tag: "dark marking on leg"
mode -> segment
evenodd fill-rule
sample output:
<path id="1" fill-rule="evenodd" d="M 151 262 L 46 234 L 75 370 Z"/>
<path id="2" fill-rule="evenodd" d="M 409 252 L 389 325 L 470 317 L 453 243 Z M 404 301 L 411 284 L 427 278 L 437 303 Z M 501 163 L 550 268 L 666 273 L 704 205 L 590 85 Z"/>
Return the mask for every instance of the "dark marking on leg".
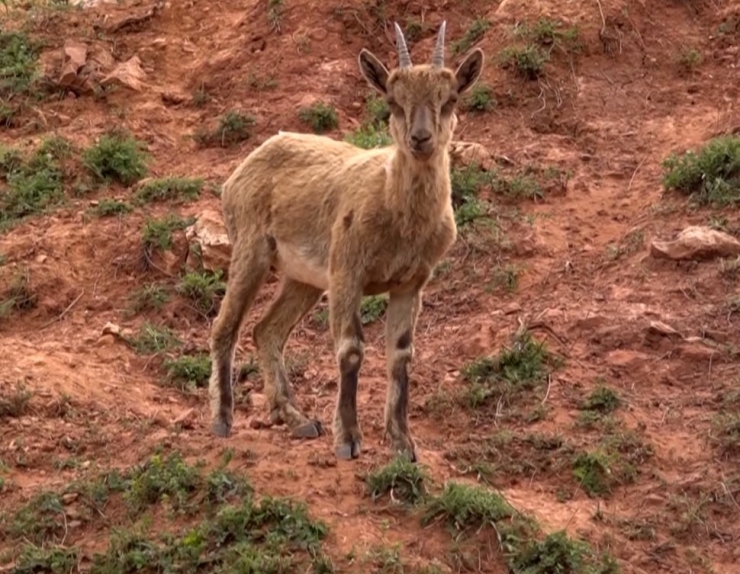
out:
<path id="1" fill-rule="evenodd" d="M 340 413 L 347 413 L 348 414 L 356 412 L 356 397 L 358 385 L 358 378 L 361 360 L 359 353 L 353 351 L 340 359 L 340 372 L 341 378 L 340 385 Z"/>
<path id="2" fill-rule="evenodd" d="M 397 342 L 397 347 L 396 345 L 397 350 L 405 350 L 409 348 L 411 344 L 411 332 L 408 328 L 399 338 Z"/>
<path id="3" fill-rule="evenodd" d="M 226 438 L 231 434 L 232 420 L 233 397 L 232 390 L 232 365 L 230 359 L 226 359 L 218 365 L 212 367 L 218 369 L 218 374 L 219 386 L 218 391 L 220 396 L 218 417 L 212 423 L 212 431 L 217 437 Z"/>
<path id="4" fill-rule="evenodd" d="M 343 224 L 345 229 L 349 229 L 351 226 L 353 222 L 354 214 L 353 210 L 350 210 L 343 218 Z"/>
<path id="5" fill-rule="evenodd" d="M 335 437 L 335 453 L 338 458 L 345 460 L 350 460 L 359 457 L 361 449 L 361 435 L 357 421 L 357 393 L 359 376 L 362 360 L 362 352 L 358 350 L 350 350 L 346 355 L 340 358 L 340 386 L 338 408 L 338 414 L 340 425 L 339 429 L 341 434 Z M 337 430 L 335 421 L 335 431 Z"/>
<path id="6" fill-rule="evenodd" d="M 408 359 L 401 359 L 396 361 L 393 367 L 392 374 L 397 390 L 397 399 L 394 410 L 394 414 L 399 430 L 404 433 L 408 433 L 407 417 L 408 409 L 409 383 L 407 369 Z"/>
<path id="7" fill-rule="evenodd" d="M 353 334 L 360 342 L 364 343 L 365 341 L 361 319 L 359 314 L 354 314 L 352 320 L 352 325 L 354 333 Z"/>

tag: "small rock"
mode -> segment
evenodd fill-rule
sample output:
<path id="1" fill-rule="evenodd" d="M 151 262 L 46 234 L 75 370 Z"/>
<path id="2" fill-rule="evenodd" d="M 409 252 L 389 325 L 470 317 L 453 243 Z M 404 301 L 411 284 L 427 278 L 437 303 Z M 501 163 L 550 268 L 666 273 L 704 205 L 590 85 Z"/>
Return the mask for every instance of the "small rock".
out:
<path id="1" fill-rule="evenodd" d="M 186 264 L 193 269 L 202 269 L 213 271 L 221 270 L 227 272 L 231 256 L 231 246 L 221 214 L 214 210 L 204 210 L 197 218 L 194 224 L 185 230 L 185 235 L 189 245 Z"/>
<path id="2" fill-rule="evenodd" d="M 190 429 L 194 427 L 195 419 L 195 408 L 190 408 L 185 411 L 179 415 L 173 420 L 173 424 L 175 425 L 180 424 L 183 428 Z"/>
<path id="3" fill-rule="evenodd" d="M 64 504 L 69 504 L 73 502 L 78 498 L 79 494 L 77 493 L 67 493 L 62 496 L 62 500 Z"/>
<path id="4" fill-rule="evenodd" d="M 260 393 L 252 393 L 250 397 L 252 406 L 255 411 L 266 410 L 267 406 L 267 399 L 265 395 Z"/>
<path id="5" fill-rule="evenodd" d="M 643 499 L 643 504 L 647 506 L 656 506 L 661 507 L 665 502 L 665 498 L 656 493 L 652 493 L 646 495 Z"/>
<path id="6" fill-rule="evenodd" d="M 60 75 L 58 82 L 59 86 L 77 93 L 91 93 L 94 89 L 85 79 L 80 77 L 80 72 L 85 65 L 87 60 L 88 49 L 86 45 L 71 39 L 66 39 L 63 49 L 64 58 Z"/>
<path id="7" fill-rule="evenodd" d="M 656 258 L 662 258 L 674 260 L 695 260 L 736 256 L 740 255 L 740 241 L 726 233 L 706 227 L 698 226 L 692 226 L 683 230 L 674 241 L 653 241 L 651 245 L 651 255 Z"/>
<path id="8" fill-rule="evenodd" d="M 719 358 L 720 354 L 717 350 L 706 345 L 698 341 L 692 339 L 696 338 L 688 338 L 685 342 L 680 345 L 677 350 L 678 355 L 685 359 L 700 362 L 713 360 L 715 361 Z"/>
<path id="9" fill-rule="evenodd" d="M 453 141 L 450 145 L 449 153 L 453 164 L 457 166 L 467 166 L 475 162 L 481 169 L 490 170 L 494 165 L 494 160 L 492 155 L 486 147 L 478 143 L 458 141 Z"/>
<path id="10" fill-rule="evenodd" d="M 266 429 L 270 428 L 274 425 L 270 422 L 264 421 L 256 417 L 250 418 L 249 424 L 250 428 L 255 430 Z"/>
<path id="11" fill-rule="evenodd" d="M 109 322 L 107 322 L 104 326 L 102 330 L 102 334 L 112 334 L 120 337 L 121 331 L 121 327 L 116 324 Z"/>
<path id="12" fill-rule="evenodd" d="M 520 312 L 522 309 L 521 305 L 517 303 L 512 303 L 504 307 L 503 311 L 505 315 L 508 315 Z"/>
<path id="13" fill-rule="evenodd" d="M 95 344 L 100 347 L 105 346 L 110 346 L 116 342 L 116 337 L 112 334 L 106 334 L 98 338 Z"/>
<path id="14" fill-rule="evenodd" d="M 141 91 L 143 86 L 143 80 L 146 75 L 141 66 L 141 62 L 138 56 L 134 55 L 132 58 L 116 66 L 113 71 L 101 80 L 101 85 L 105 87 L 113 85 L 118 85 L 132 89 L 136 91 Z"/>
<path id="15" fill-rule="evenodd" d="M 165 104 L 176 105 L 181 104 L 188 100 L 189 96 L 185 94 L 179 92 L 171 91 L 166 91 L 161 94 L 161 99 Z"/>
<path id="16" fill-rule="evenodd" d="M 308 36 L 311 40 L 318 41 L 322 41 L 326 39 L 328 35 L 328 31 L 324 28 L 314 28 L 308 32 Z"/>
<path id="17" fill-rule="evenodd" d="M 669 337 L 673 337 L 682 338 L 681 334 L 677 331 L 671 327 L 662 322 L 658 321 L 651 321 L 648 330 L 651 332 Z"/>
<path id="18" fill-rule="evenodd" d="M 47 260 L 48 256 L 43 254 L 39 254 L 35 259 L 35 262 L 41 264 L 45 262 Z"/>
<path id="19" fill-rule="evenodd" d="M 79 528 L 82 524 L 83 523 L 79 520 L 72 520 L 68 522 L 68 527 L 71 528 Z"/>

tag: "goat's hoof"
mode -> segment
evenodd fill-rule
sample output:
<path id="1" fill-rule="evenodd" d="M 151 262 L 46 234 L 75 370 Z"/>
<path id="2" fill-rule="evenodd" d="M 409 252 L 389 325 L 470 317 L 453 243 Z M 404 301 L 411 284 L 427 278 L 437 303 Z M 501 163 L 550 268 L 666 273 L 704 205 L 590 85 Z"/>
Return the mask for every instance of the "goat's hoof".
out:
<path id="1" fill-rule="evenodd" d="M 361 449 L 361 443 L 359 439 L 353 439 L 348 442 L 342 443 L 335 447 L 335 453 L 337 458 L 344 460 L 351 460 L 359 457 Z"/>
<path id="2" fill-rule="evenodd" d="M 232 424 L 222 420 L 213 420 L 211 427 L 212 433 L 221 438 L 226 438 L 230 436 Z"/>
<path id="3" fill-rule="evenodd" d="M 397 451 L 399 455 L 407 460 L 412 463 L 418 463 L 418 458 L 415 449 L 410 450 L 406 449 L 405 450 Z"/>
<path id="4" fill-rule="evenodd" d="M 322 423 L 318 420 L 312 420 L 294 428 L 291 433 L 294 438 L 298 438 L 315 439 L 325 434 Z"/>
<path id="5" fill-rule="evenodd" d="M 392 449 L 393 454 L 412 463 L 417 463 L 418 459 L 414 442 L 410 438 L 402 441 L 399 441 L 393 444 Z"/>

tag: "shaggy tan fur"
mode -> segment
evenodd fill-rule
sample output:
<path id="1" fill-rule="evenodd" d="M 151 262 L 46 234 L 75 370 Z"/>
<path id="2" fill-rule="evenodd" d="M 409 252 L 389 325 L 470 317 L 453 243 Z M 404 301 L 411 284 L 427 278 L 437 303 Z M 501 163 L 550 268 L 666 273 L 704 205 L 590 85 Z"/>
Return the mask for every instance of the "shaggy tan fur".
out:
<path id="1" fill-rule="evenodd" d="M 286 423 L 297 437 L 315 438 L 324 433 L 321 422 L 308 419 L 295 403 L 283 360 L 284 345 L 295 326 L 328 290 L 331 334 L 334 340 L 340 377 L 333 429 L 336 456 L 345 459 L 359 457 L 362 435 L 357 418 L 357 383 L 365 351 L 359 312 L 363 295 L 389 293 L 386 326 L 388 377 L 385 428 L 393 449 L 416 461 L 415 445 L 408 428 L 408 365 L 413 355 L 413 338 L 423 290 L 434 268 L 457 238 L 452 206 L 448 147 L 457 122 L 454 111 L 459 96 L 476 82 L 482 70 L 483 54 L 477 49 L 471 52 L 454 72 L 443 65 L 444 23 L 431 65 L 412 66 L 402 34 L 397 27 L 400 67 L 389 72 L 367 49 L 359 53 L 359 66 L 368 83 L 386 97 L 391 111 L 389 126 L 394 144 L 382 149 L 366 150 L 322 136 L 279 132 L 253 151 L 225 182 L 222 197 L 225 221 L 233 248 L 226 294 L 212 329 L 211 344 L 213 368 L 209 386 L 214 434 L 225 437 L 231 433 L 233 404 L 231 378 L 234 351 L 242 321 L 273 266 L 283 277 L 279 293 L 253 333 L 273 423 Z"/>

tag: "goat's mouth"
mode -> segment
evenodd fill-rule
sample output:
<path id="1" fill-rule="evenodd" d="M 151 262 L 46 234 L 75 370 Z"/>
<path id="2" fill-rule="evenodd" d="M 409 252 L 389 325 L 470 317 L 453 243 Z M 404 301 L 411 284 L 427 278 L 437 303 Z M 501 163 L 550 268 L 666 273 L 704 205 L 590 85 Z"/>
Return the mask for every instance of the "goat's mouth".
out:
<path id="1" fill-rule="evenodd" d="M 434 148 L 430 146 L 424 146 L 420 148 L 419 147 L 411 146 L 410 148 L 410 152 L 412 156 L 415 160 L 422 161 L 428 160 L 433 156 Z"/>

